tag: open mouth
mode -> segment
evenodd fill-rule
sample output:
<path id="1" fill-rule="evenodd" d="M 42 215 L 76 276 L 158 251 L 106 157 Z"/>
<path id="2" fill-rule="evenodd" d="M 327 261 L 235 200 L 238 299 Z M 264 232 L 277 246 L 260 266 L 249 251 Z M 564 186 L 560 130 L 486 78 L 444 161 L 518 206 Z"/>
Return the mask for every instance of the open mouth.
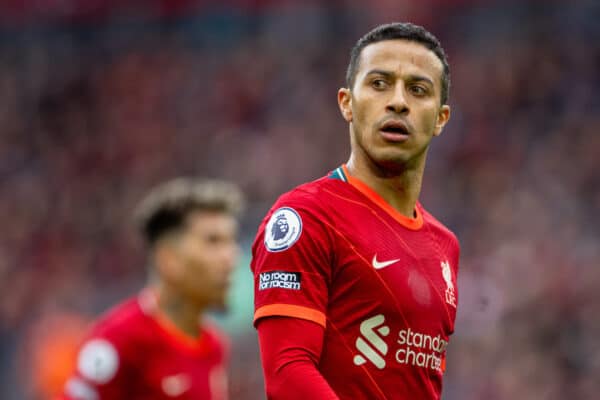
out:
<path id="1" fill-rule="evenodd" d="M 399 142 L 407 140 L 410 135 L 410 133 L 406 125 L 401 121 L 389 121 L 384 123 L 380 129 L 380 131 L 385 139 L 389 141 Z"/>

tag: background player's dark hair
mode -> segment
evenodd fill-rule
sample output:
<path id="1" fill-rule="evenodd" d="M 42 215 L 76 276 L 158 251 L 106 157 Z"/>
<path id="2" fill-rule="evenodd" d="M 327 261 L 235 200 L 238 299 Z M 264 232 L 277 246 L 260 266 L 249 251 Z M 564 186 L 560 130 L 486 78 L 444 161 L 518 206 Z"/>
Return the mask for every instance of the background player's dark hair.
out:
<path id="1" fill-rule="evenodd" d="M 243 195 L 236 185 L 228 182 L 216 180 L 200 180 L 184 178 L 179 178 L 155 187 L 140 203 L 135 212 L 135 219 L 142 236 L 151 247 L 162 237 L 183 228 L 190 213 L 198 211 L 206 211 L 223 212 L 228 214 L 237 215 L 243 206 Z"/>
<path id="2" fill-rule="evenodd" d="M 449 95 L 450 79 L 450 74 L 449 67 L 446 55 L 438 39 L 423 27 L 410 23 L 391 23 L 378 26 L 360 38 L 351 50 L 350 60 L 346 74 L 346 84 L 349 89 L 353 88 L 359 66 L 361 52 L 367 46 L 374 43 L 387 40 L 402 39 L 419 43 L 435 53 L 442 63 L 443 67 L 443 73 L 441 79 L 441 104 L 443 105 L 447 103 Z"/>

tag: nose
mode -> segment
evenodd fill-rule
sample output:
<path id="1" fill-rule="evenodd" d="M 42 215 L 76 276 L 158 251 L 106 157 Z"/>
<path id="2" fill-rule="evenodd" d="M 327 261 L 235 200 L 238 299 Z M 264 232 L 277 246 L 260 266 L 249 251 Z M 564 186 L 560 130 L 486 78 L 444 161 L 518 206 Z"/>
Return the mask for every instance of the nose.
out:
<path id="1" fill-rule="evenodd" d="M 390 97 L 386 106 L 386 110 L 398 114 L 405 114 L 409 112 L 408 104 L 406 100 L 405 91 L 404 85 L 398 84 Z"/>

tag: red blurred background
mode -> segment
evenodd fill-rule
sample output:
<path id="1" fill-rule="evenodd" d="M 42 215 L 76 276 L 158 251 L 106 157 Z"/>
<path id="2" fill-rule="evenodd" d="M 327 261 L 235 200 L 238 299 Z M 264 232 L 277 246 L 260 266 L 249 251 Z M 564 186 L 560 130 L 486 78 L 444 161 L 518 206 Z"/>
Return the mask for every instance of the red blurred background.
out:
<path id="1" fill-rule="evenodd" d="M 458 326 L 450 346 L 443 399 L 592 399 L 600 390 L 600 291 L 600 134 L 600 27 L 597 1 L 565 1 L 425 0 L 418 2 L 391 0 L 282 1 L 106 0 L 1 0 L 0 9 L 0 220 L 4 224 L 0 238 L 0 399 L 46 399 L 58 388 L 73 356 L 72 347 L 89 321 L 115 302 L 139 289 L 145 282 L 144 254 L 131 225 L 131 207 L 154 184 L 179 175 L 213 176 L 234 180 L 245 189 L 251 205 L 243 221 L 244 259 L 237 272 L 229 316 L 220 318 L 233 337 L 231 388 L 233 399 L 264 399 L 255 335 L 251 325 L 252 282 L 248 271 L 249 245 L 260 219 L 277 196 L 301 182 L 317 178 L 346 160 L 349 150 L 346 126 L 337 111 L 336 92 L 342 84 L 351 45 L 366 31 L 379 23 L 402 20 L 423 24 L 440 38 L 449 56 L 452 76 L 451 101 L 454 116 L 442 136 L 433 143 L 421 202 L 459 235 L 462 245 Z"/>

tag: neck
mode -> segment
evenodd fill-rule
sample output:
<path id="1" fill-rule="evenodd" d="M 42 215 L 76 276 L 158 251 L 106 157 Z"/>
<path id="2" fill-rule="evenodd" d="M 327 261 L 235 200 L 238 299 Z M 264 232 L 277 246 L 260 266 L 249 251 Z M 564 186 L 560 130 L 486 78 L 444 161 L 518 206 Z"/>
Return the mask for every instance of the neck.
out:
<path id="1" fill-rule="evenodd" d="M 181 294 L 164 284 L 158 284 L 157 291 L 157 306 L 160 313 L 179 330 L 186 335 L 196 339 L 200 333 L 200 318 L 204 310 L 204 308 L 192 303 L 184 298 Z"/>
<path id="2" fill-rule="evenodd" d="M 415 218 L 415 206 L 420 194 L 425 163 L 426 153 L 413 165 L 408 165 L 388 167 L 375 164 L 370 158 L 365 156 L 361 157 L 352 151 L 347 167 L 351 175 L 359 179 L 376 192 L 391 206 L 406 217 Z"/>

